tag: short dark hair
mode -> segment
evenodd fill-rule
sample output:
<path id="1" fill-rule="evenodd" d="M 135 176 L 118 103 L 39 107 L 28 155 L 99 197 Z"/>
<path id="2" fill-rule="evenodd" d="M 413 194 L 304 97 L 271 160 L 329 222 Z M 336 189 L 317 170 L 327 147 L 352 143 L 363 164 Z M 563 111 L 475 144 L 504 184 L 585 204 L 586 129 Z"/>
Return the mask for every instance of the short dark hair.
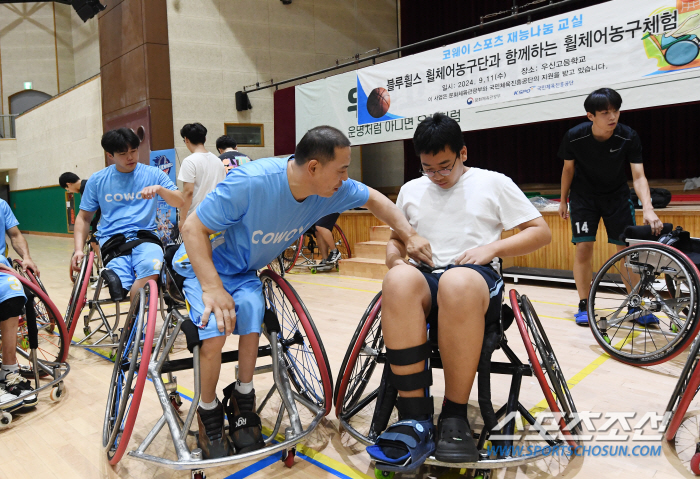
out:
<path id="1" fill-rule="evenodd" d="M 64 189 L 67 188 L 68 183 L 74 183 L 80 181 L 80 179 L 75 173 L 69 172 L 64 172 L 64 173 L 60 175 L 59 180 L 60 187 Z"/>
<path id="2" fill-rule="evenodd" d="M 193 144 L 204 144 L 206 140 L 207 129 L 200 123 L 188 123 L 183 126 L 180 131 L 181 138 L 186 138 Z"/>
<path id="3" fill-rule="evenodd" d="M 449 147 L 454 153 L 458 154 L 465 145 L 461 128 L 455 120 L 442 113 L 438 112 L 424 119 L 416 128 L 413 138 L 413 142 L 416 155 L 427 154 L 435 155 Z"/>
<path id="4" fill-rule="evenodd" d="M 615 110 L 619 110 L 622 104 L 622 99 L 618 92 L 609 88 L 601 88 L 590 93 L 584 102 L 584 107 L 587 113 L 591 113 L 595 116 L 598 111 L 605 111 L 612 107 Z"/>
<path id="5" fill-rule="evenodd" d="M 139 147 L 140 141 L 138 137 L 131 128 L 120 128 L 119 129 L 111 130 L 107 132 L 102 136 L 101 143 L 102 148 L 108 153 L 112 155 L 115 153 L 122 153 L 126 152 L 130 149 L 135 149 Z"/>
<path id="6" fill-rule="evenodd" d="M 237 143 L 231 136 L 225 135 L 221 135 L 216 141 L 216 146 L 217 150 L 226 150 L 227 148 L 231 148 L 235 149 L 237 147 Z"/>
<path id="7" fill-rule="evenodd" d="M 340 130 L 331 126 L 319 126 L 307 131 L 295 148 L 295 160 L 298 165 L 302 165 L 311 159 L 317 159 L 322 165 L 334 160 L 336 148 L 343 148 L 352 146 L 349 140 Z"/>

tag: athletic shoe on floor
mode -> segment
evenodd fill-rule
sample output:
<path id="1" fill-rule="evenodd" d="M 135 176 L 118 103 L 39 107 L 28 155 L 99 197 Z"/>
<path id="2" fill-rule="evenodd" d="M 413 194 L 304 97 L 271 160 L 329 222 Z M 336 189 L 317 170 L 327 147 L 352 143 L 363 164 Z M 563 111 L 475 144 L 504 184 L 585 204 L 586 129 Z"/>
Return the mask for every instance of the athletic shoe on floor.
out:
<path id="1" fill-rule="evenodd" d="M 337 249 L 333 249 L 329 254 L 326 260 L 327 263 L 336 263 L 340 260 L 342 255 L 341 254 Z"/>
<path id="2" fill-rule="evenodd" d="M 576 324 L 580 326 L 587 326 L 589 325 L 588 316 L 588 312 L 585 310 L 579 310 L 574 316 Z"/>
<path id="3" fill-rule="evenodd" d="M 198 446 L 202 449 L 205 459 L 219 458 L 230 455 L 231 451 L 229 441 L 224 429 L 224 411 L 223 404 L 219 402 L 215 408 L 210 410 L 203 409 L 201 406 L 197 408 L 197 417 L 199 430 L 198 435 Z"/>
<path id="4" fill-rule="evenodd" d="M 634 321 L 642 326 L 657 325 L 659 324 L 659 320 L 656 316 L 651 313 L 637 317 Z M 631 315 L 639 312 L 641 308 L 628 308 L 628 314 Z"/>
<path id="5" fill-rule="evenodd" d="M 21 395 L 34 390 L 31 386 L 29 381 L 20 375 L 19 372 L 13 372 L 7 374 L 4 379 L 0 379 L 0 389 L 4 390 L 8 393 L 18 397 Z M 38 402 L 38 398 L 36 394 L 31 394 L 24 397 L 20 407 L 23 409 L 29 409 L 35 407 Z"/>
<path id="6" fill-rule="evenodd" d="M 243 394 L 235 389 L 235 382 L 224 390 L 225 400 L 225 410 L 228 418 L 229 426 L 229 434 L 235 449 L 235 453 L 239 454 L 248 452 L 263 448 L 265 445 L 262 435 L 262 427 L 260 419 L 256 411 L 256 401 L 254 388 L 249 394 Z"/>

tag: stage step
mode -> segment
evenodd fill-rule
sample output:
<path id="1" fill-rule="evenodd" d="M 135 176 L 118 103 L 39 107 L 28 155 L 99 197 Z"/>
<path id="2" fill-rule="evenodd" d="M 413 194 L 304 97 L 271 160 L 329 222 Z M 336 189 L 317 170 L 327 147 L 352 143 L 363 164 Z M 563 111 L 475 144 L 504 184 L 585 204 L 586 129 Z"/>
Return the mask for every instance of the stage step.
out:
<path id="1" fill-rule="evenodd" d="M 384 225 L 380 226 L 374 226 L 370 227 L 370 241 L 379 241 L 388 242 L 390 238 L 391 234 L 391 230 L 389 226 Z"/>
<path id="2" fill-rule="evenodd" d="M 388 271 L 384 259 L 359 258 L 344 259 L 340 263 L 340 274 L 343 275 L 361 277 L 382 280 Z"/>
<path id="3" fill-rule="evenodd" d="M 386 256 L 386 249 L 387 241 L 368 241 L 355 244 L 355 250 L 353 256 L 357 258 L 363 258 L 384 260 Z"/>

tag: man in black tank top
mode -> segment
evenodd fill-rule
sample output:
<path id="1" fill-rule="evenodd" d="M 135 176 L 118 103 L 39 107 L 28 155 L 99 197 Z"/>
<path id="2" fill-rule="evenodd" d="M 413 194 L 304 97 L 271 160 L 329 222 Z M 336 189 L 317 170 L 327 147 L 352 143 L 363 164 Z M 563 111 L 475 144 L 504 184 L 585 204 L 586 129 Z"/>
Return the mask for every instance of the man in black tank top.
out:
<path id="1" fill-rule="evenodd" d="M 627 245 L 618 239 L 627 226 L 635 224 L 634 206 L 631 200 L 625 169 L 625 164 L 630 163 L 634 188 L 643 207 L 644 224 L 651 225 L 653 234 L 660 234 L 662 224 L 652 207 L 648 183 L 644 173 L 641 144 L 638 135 L 632 128 L 618 123 L 622 99 L 616 91 L 608 88 L 602 88 L 591 93 L 584 102 L 589 122 L 584 122 L 569 130 L 563 139 L 558 154 L 564 162 L 561 185 L 561 203 L 558 212 L 563 219 L 571 217 L 572 241 L 576 246 L 574 269 L 574 277 L 580 300 L 578 312 L 575 316 L 576 325 L 588 326 L 587 302 L 592 276 L 592 262 L 593 248 L 599 223 L 602 217 L 608 236 L 608 242 L 616 245 L 619 251 Z M 649 314 L 638 319 L 642 325 L 658 323 L 658 319 Z"/>

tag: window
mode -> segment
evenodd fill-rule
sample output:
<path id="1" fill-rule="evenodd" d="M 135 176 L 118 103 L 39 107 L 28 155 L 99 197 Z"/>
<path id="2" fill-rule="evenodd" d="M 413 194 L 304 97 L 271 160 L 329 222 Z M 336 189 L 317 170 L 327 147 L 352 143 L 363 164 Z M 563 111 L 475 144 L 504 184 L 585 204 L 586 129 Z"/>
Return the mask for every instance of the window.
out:
<path id="1" fill-rule="evenodd" d="M 225 124 L 225 134 L 234 138 L 238 145 L 238 146 L 251 147 L 264 147 L 264 133 L 262 124 Z"/>

